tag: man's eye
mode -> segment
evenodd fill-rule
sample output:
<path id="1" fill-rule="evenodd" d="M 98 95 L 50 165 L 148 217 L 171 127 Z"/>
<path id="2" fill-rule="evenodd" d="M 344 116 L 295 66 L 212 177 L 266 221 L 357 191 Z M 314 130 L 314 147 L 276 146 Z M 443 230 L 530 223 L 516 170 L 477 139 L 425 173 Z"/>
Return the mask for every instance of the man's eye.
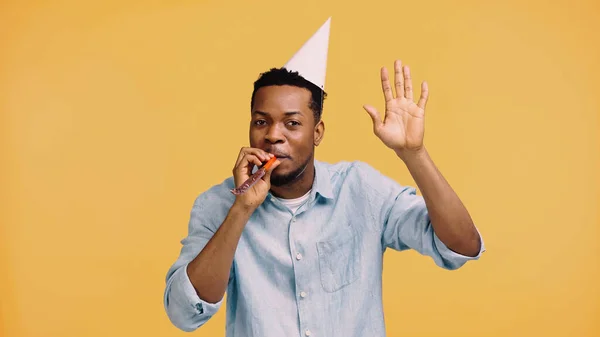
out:
<path id="1" fill-rule="evenodd" d="M 289 122 L 291 126 L 299 126 L 300 124 L 299 122 L 295 121 L 291 121 Z"/>
<path id="2" fill-rule="evenodd" d="M 256 122 L 255 120 L 255 125 L 264 125 L 266 122 L 263 120 L 257 120 Z"/>

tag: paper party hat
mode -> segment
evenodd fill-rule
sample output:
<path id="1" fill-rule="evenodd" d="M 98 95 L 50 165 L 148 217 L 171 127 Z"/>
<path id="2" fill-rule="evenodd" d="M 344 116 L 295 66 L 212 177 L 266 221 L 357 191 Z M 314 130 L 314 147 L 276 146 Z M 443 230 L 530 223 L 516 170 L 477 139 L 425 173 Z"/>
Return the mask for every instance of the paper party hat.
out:
<path id="1" fill-rule="evenodd" d="M 297 71 L 300 75 L 320 88 L 324 91 L 326 74 L 330 27 L 331 17 L 329 17 L 325 23 L 319 28 L 313 36 L 309 38 L 284 66 L 287 69 L 291 71 Z"/>

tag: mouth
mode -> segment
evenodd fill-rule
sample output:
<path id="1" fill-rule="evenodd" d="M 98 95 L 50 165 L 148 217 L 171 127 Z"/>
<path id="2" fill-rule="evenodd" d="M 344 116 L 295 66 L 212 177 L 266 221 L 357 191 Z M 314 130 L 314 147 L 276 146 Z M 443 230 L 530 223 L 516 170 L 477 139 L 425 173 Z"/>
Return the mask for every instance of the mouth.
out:
<path id="1" fill-rule="evenodd" d="M 276 157 L 281 160 L 285 159 L 289 159 L 290 158 L 289 155 L 285 154 L 281 152 L 275 151 L 271 151 L 265 150 L 268 152 L 272 154 Z"/>

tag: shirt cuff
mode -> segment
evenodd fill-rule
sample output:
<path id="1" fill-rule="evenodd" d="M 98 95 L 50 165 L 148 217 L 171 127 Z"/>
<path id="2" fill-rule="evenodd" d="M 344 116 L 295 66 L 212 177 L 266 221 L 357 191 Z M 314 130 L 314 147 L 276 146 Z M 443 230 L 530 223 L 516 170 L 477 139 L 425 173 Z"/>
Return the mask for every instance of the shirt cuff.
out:
<path id="1" fill-rule="evenodd" d="M 215 303 L 211 303 L 204 300 L 199 297 L 188 276 L 187 272 L 188 264 L 185 264 L 172 274 L 169 290 L 168 306 L 167 311 L 171 313 L 171 317 L 174 322 L 177 321 L 176 325 L 185 330 L 189 331 L 203 324 L 218 311 L 222 304 L 223 298 Z"/>
<path id="2" fill-rule="evenodd" d="M 485 251 L 485 245 L 482 237 L 477 227 L 476 230 L 479 236 L 480 244 L 480 250 L 476 256 L 468 256 L 460 254 L 452 250 L 445 245 L 434 232 L 434 242 L 437 249 L 440 255 L 444 261 L 446 268 L 452 270 L 457 269 L 461 267 L 467 262 L 471 260 L 478 260 Z"/>

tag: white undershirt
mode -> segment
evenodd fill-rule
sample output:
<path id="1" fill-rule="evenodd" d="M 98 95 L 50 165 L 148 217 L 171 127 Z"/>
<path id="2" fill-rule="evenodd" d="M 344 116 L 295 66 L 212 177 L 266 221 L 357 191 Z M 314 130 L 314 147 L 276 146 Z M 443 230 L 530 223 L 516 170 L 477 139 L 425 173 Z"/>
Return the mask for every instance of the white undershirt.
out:
<path id="1" fill-rule="evenodd" d="M 298 198 L 290 199 L 277 198 L 277 199 L 289 208 L 292 212 L 292 213 L 296 213 L 296 212 L 300 206 L 301 207 L 308 198 L 309 198 L 310 194 L 310 189 L 306 194 Z"/>

